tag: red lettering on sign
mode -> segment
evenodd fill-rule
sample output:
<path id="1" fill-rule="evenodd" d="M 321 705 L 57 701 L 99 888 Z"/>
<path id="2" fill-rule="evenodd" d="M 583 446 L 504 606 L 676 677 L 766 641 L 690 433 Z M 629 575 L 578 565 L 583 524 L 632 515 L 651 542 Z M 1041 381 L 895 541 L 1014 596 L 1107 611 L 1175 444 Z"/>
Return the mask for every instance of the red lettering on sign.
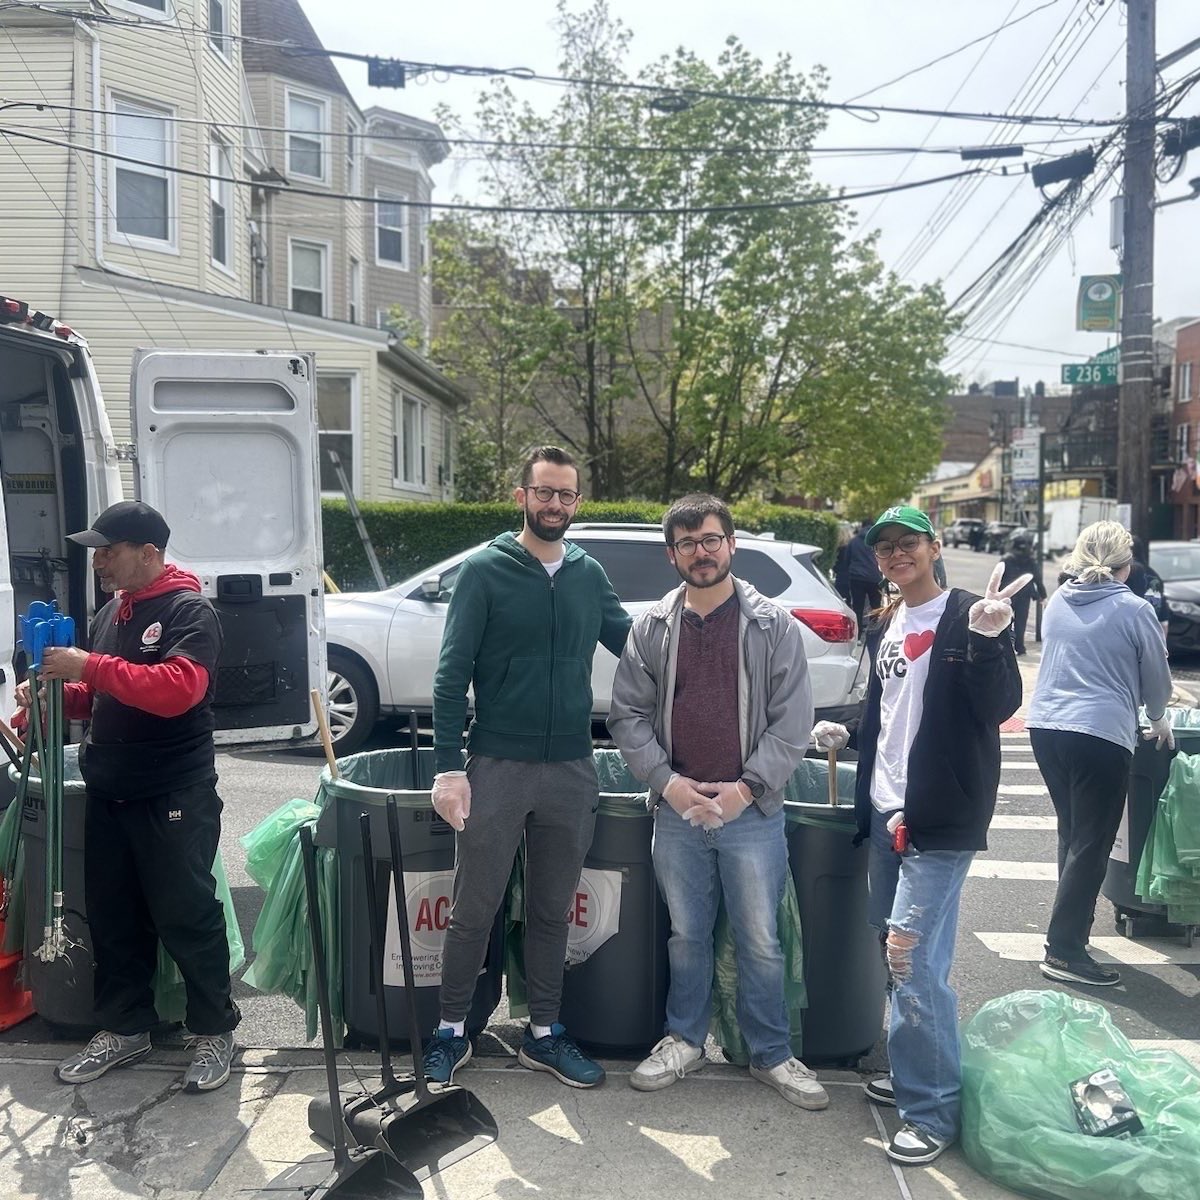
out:
<path id="1" fill-rule="evenodd" d="M 420 932 L 423 929 L 432 931 L 434 927 L 434 921 L 433 912 L 428 898 L 422 900 L 419 906 L 417 916 L 414 925 L 414 931 Z"/>
<path id="2" fill-rule="evenodd" d="M 585 892 L 576 892 L 574 904 L 568 915 L 568 922 L 582 928 L 588 928 L 588 908 L 589 894 Z"/>
<path id="3" fill-rule="evenodd" d="M 450 898 L 446 896 L 442 896 L 437 899 L 434 908 L 434 919 L 437 929 L 443 931 L 448 928 L 449 918 Z"/>

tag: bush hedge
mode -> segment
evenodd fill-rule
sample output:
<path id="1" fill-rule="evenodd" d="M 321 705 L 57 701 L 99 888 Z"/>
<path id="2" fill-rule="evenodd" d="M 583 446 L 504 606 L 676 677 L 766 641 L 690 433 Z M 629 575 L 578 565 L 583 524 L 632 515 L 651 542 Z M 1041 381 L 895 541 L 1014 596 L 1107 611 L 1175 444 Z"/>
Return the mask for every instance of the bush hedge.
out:
<path id="1" fill-rule="evenodd" d="M 460 551 L 489 540 L 504 531 L 519 529 L 520 515 L 513 503 L 442 503 L 364 502 L 359 506 L 387 582 L 396 583 Z M 821 565 L 831 569 L 837 536 L 837 520 L 832 514 L 747 500 L 731 506 L 737 528 L 756 533 L 773 531 L 779 540 L 803 542 L 822 548 Z M 324 569 L 343 590 L 375 590 L 376 583 L 345 501 L 327 500 L 323 502 Z M 584 502 L 576 519 L 580 522 L 660 524 L 664 509 L 660 503 L 644 501 Z"/>

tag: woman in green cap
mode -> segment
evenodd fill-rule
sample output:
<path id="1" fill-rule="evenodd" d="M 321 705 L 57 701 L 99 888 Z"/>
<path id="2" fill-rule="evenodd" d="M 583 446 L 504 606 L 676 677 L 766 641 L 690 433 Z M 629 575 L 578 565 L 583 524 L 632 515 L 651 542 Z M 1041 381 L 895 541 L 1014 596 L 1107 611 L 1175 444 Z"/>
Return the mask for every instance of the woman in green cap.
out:
<path id="1" fill-rule="evenodd" d="M 875 614 L 866 636 L 872 669 L 862 723 L 857 733 L 856 844 L 869 840 L 869 918 L 884 942 L 892 989 L 888 1044 L 891 1074 L 867 1085 L 869 1099 L 898 1108 L 903 1124 L 886 1149 L 890 1158 L 901 1163 L 930 1163 L 959 1135 L 960 1077 L 956 996 L 949 984 L 961 892 L 974 852 L 986 847 L 986 832 L 995 804 L 1000 772 L 999 725 L 1015 711 L 1021 701 L 1021 682 L 1011 639 L 1004 635 L 1012 619 L 1010 596 L 1027 582 L 1027 577 L 1002 590 L 998 566 L 983 598 L 960 589 L 943 589 L 934 575 L 941 548 L 928 515 L 910 506 L 895 506 L 883 512 L 865 536 L 896 596 Z M 845 727 L 820 721 L 812 732 L 819 745 L 836 749 L 850 740 Z"/>

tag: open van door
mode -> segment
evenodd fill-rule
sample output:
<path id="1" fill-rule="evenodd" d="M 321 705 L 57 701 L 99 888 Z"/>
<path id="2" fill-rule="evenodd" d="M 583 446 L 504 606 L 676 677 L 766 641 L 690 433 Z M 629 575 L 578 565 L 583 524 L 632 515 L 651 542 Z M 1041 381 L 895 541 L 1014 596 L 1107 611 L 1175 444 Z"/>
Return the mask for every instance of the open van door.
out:
<path id="1" fill-rule="evenodd" d="M 196 573 L 221 618 L 224 640 L 214 703 L 218 742 L 264 742 L 305 738 L 317 730 L 308 694 L 313 686 L 325 693 L 322 542 L 318 469 L 315 376 L 312 356 L 281 352 L 190 352 L 136 350 L 132 364 L 131 399 L 139 497 L 164 513 L 172 530 L 167 559 Z"/>

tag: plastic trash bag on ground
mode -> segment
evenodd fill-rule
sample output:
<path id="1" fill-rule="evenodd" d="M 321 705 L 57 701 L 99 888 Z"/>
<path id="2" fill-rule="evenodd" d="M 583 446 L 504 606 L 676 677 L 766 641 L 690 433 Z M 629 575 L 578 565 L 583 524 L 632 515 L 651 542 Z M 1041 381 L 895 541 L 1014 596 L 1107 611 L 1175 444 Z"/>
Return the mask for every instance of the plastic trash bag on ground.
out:
<path id="1" fill-rule="evenodd" d="M 750 1061 L 748 1048 L 738 1024 L 736 1005 L 737 972 L 734 939 L 723 899 L 719 906 L 715 938 L 711 1031 L 727 1060 L 738 1065 L 747 1065 Z M 803 1058 L 803 1015 L 808 1002 L 804 979 L 803 942 L 800 914 L 793 879 L 788 871 L 785 890 L 777 912 L 778 937 L 784 957 L 785 998 L 789 1024 L 792 1053 L 798 1058 Z"/>
<path id="2" fill-rule="evenodd" d="M 1044 1200 L 1184 1200 L 1200 1193 L 1200 1071 L 1171 1050 L 1135 1051 L 1102 1005 L 1061 992 L 1024 990 L 989 1001 L 968 1023 L 962 1033 L 963 1150 L 973 1166 L 1005 1187 Z M 1105 1067 L 1112 1069 L 1130 1098 L 1144 1127 L 1140 1133 L 1109 1137 L 1084 1135 L 1077 1123 L 1069 1084 Z"/>

